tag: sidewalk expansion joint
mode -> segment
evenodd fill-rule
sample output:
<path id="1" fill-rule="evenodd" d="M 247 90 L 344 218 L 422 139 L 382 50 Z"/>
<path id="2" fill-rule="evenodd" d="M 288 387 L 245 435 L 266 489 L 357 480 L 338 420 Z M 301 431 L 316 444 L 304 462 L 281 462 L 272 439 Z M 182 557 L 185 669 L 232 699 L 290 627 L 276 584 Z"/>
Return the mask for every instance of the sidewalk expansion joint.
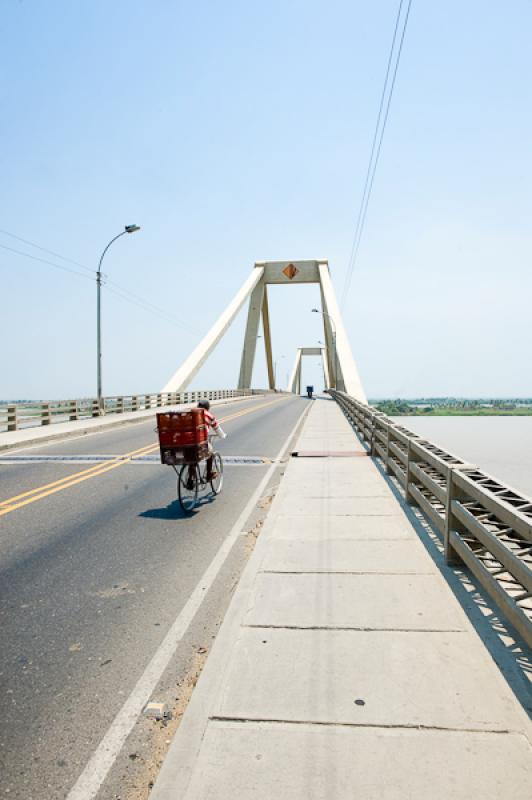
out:
<path id="1" fill-rule="evenodd" d="M 369 455 L 369 452 L 351 451 L 293 451 L 291 454 L 292 457 L 301 458 L 342 458 L 365 457 Z"/>
<path id="2" fill-rule="evenodd" d="M 265 569 L 258 571 L 262 574 L 297 575 L 367 575 L 371 576 L 378 575 L 403 575 L 408 576 L 429 575 L 431 576 L 436 574 L 434 570 L 429 572 L 413 571 L 373 571 L 331 570 L 327 569 L 315 570 L 283 570 Z"/>
<path id="3" fill-rule="evenodd" d="M 384 632 L 399 633 L 457 633 L 462 634 L 466 633 L 465 629 L 459 628 L 416 628 L 384 627 L 380 628 L 361 626 L 310 625 L 287 625 L 265 624 L 242 624 L 242 628 L 265 630 L 271 629 L 276 630 L 327 631 L 338 631 L 371 632 L 380 633 Z"/>
<path id="4" fill-rule="evenodd" d="M 340 500 L 365 500 L 369 499 L 374 500 L 385 500 L 393 498 L 393 495 L 386 493 L 382 494 L 365 494 L 345 495 L 336 497 L 330 494 L 310 495 L 303 496 L 303 499 L 308 500 L 312 500 L 310 499 L 331 501 Z M 360 516 L 357 514 L 350 513 L 352 514 L 344 514 L 344 516 Z M 335 516 L 341 516 L 341 514 L 335 514 Z"/>
<path id="5" fill-rule="evenodd" d="M 518 735 L 529 741 L 521 730 L 466 727 L 454 727 L 417 724 L 387 724 L 365 723 L 334 722 L 318 720 L 303 720 L 267 718 L 235 717 L 231 716 L 214 715 L 209 717 L 209 721 L 214 722 L 238 723 L 243 725 L 248 724 L 257 724 L 290 726 L 291 725 L 297 726 L 302 725 L 341 728 L 360 729 L 365 728 L 369 729 L 402 730 L 430 732 L 446 732 L 462 734 L 467 733 L 482 734 Z"/>
<path id="6" fill-rule="evenodd" d="M 403 519 L 405 514 L 396 512 L 384 513 L 367 513 L 351 512 L 347 513 L 335 512 L 329 515 L 336 518 L 348 518 L 359 519 L 370 518 Z M 372 496 L 367 498 L 355 498 L 358 499 L 387 499 L 387 498 Z M 306 514 L 298 515 L 299 519 L 303 520 L 307 517 L 313 515 Z M 328 499 L 330 502 L 340 498 L 313 498 L 316 499 Z M 301 498 L 307 500 L 311 498 Z"/>

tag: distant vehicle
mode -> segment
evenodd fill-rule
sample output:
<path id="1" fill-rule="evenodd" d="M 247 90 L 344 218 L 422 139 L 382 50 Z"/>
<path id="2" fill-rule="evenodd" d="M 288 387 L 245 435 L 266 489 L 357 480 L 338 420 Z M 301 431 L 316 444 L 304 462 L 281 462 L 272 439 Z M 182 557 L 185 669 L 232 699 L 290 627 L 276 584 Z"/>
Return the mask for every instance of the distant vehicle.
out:
<path id="1" fill-rule="evenodd" d="M 306 387 L 307 395 L 309 399 L 312 399 L 314 390 L 314 386 L 312 385 L 310 385 Z"/>

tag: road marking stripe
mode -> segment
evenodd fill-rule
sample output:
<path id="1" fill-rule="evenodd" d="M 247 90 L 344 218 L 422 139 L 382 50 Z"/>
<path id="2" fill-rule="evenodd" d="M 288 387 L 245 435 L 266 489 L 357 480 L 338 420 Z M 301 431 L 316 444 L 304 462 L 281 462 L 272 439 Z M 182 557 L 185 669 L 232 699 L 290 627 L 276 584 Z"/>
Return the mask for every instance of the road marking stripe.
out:
<path id="1" fill-rule="evenodd" d="M 121 457 L 120 460 L 104 466 L 98 465 L 97 470 L 86 475 L 82 475 L 73 479 L 69 482 L 41 492 L 18 502 L 0 508 L 0 517 L 17 509 L 25 506 L 44 498 L 65 490 L 80 483 L 103 474 L 124 465 L 132 459 L 130 458 Z"/>
<path id="2" fill-rule="evenodd" d="M 74 457 L 68 455 L 38 456 L 29 457 L 24 455 L 0 458 L 0 465 L 27 465 L 44 463 L 63 464 L 91 464 L 99 466 L 113 462 L 117 456 L 109 454 L 80 454 Z M 270 463 L 272 459 L 270 456 L 232 455 L 222 453 L 224 464 L 239 463 L 245 464 L 258 462 L 265 463 Z M 160 454 L 141 454 L 130 457 L 129 464 L 138 465 L 161 466 Z"/>
<path id="3" fill-rule="evenodd" d="M 278 464 L 273 463 L 269 468 L 187 601 L 122 707 L 114 719 L 93 755 L 68 795 L 66 800 L 91 800 L 96 795 L 135 724 L 143 708 L 148 701 L 187 631 L 209 590 L 213 584 L 235 542 L 241 534 L 247 520 L 262 494 Z M 311 407 L 308 403 L 281 448 L 275 460 L 279 461 L 290 443 L 304 415 Z"/>
<path id="4" fill-rule="evenodd" d="M 0 502 L 0 517 L 20 508 L 64 490 L 90 479 L 96 477 L 128 463 L 133 456 L 141 454 L 146 455 L 158 449 L 159 443 L 148 445 L 117 457 L 115 461 L 103 465 L 99 464 L 45 485 L 33 489 Z M 226 422 L 287 399 L 282 398 L 257 405 L 220 419 L 220 422 Z"/>
<path id="5" fill-rule="evenodd" d="M 33 494 L 69 481 L 74 477 L 90 473 L 101 468 L 99 463 L 97 465 L 81 471 L 72 474 L 47 484 L 32 489 L 3 501 L 0 501 L 0 507 L 8 505 L 18 500 Z M 130 452 L 117 456 L 113 460 L 118 461 L 137 455 L 144 454 L 143 451 L 153 448 L 151 444 Z"/>

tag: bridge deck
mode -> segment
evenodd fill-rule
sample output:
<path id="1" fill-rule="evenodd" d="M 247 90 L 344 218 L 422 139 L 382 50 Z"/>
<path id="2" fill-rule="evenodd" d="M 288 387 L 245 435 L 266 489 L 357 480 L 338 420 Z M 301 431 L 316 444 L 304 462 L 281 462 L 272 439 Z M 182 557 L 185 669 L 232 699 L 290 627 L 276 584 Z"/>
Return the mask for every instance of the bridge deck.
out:
<path id="1" fill-rule="evenodd" d="M 245 572 L 153 792 L 154 800 L 212 798 L 371 798 L 494 799 L 507 795 L 516 800 L 529 797 L 532 764 L 529 721 L 407 518 L 401 504 L 370 459 L 363 454 L 339 408 L 332 401 L 315 401 L 295 447 L 300 456 L 290 461 L 259 542 Z M 301 457 L 304 452 L 336 453 L 328 457 Z"/>

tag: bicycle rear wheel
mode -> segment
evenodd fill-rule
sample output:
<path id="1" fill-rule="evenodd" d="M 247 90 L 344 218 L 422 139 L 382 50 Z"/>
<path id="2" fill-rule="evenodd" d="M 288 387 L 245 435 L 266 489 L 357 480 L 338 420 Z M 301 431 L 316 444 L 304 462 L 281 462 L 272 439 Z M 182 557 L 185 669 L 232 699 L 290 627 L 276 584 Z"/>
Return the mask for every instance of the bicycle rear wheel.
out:
<path id="1" fill-rule="evenodd" d="M 198 467 L 195 465 L 183 465 L 179 473 L 177 482 L 178 494 L 178 498 L 183 511 L 187 513 L 191 512 L 197 504 L 199 483 Z"/>
<path id="2" fill-rule="evenodd" d="M 211 487 L 214 494 L 217 495 L 221 492 L 223 484 L 223 461 L 221 455 L 216 451 L 213 456 L 212 468 L 217 474 L 215 478 L 211 482 Z"/>

